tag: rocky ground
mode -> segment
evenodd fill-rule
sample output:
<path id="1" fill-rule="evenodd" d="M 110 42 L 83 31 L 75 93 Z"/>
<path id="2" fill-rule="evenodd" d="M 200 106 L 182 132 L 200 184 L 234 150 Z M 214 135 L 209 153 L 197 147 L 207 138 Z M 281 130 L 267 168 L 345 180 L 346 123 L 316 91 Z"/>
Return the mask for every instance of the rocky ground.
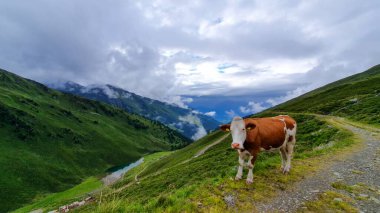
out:
<path id="1" fill-rule="evenodd" d="M 324 169 L 309 177 L 299 182 L 293 188 L 279 192 L 277 196 L 269 202 L 258 204 L 256 208 L 258 212 L 305 212 L 316 211 L 310 208 L 314 202 L 317 202 L 329 193 L 332 206 L 344 206 L 343 202 L 348 202 L 348 205 L 352 206 L 351 210 L 361 212 L 380 212 L 380 146 L 379 133 L 370 131 L 353 126 L 344 122 L 343 127 L 351 131 L 356 135 L 363 140 L 363 146 L 349 154 L 341 157 L 334 157 L 331 162 L 320 162 L 328 165 L 323 167 Z M 325 203 L 330 201 L 323 200 Z M 338 195 L 335 197 L 330 195 Z"/>

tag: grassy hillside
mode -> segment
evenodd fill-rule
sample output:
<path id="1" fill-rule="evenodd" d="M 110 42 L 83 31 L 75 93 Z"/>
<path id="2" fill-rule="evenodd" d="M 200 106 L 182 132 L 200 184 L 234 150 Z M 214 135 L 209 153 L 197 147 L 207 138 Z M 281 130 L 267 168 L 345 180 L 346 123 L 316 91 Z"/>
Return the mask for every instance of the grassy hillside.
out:
<path id="1" fill-rule="evenodd" d="M 277 189 L 285 189 L 292 183 L 301 179 L 317 167 L 320 156 L 330 155 L 343 147 L 353 144 L 354 140 L 351 133 L 329 124 L 321 117 L 314 116 L 310 113 L 336 115 L 371 124 L 379 124 L 380 97 L 380 66 L 375 66 L 366 72 L 343 79 L 311 92 L 259 114 L 258 117 L 276 115 L 280 112 L 285 112 L 295 118 L 298 123 L 297 141 L 292 172 L 286 176 L 280 174 L 280 157 L 278 153 L 261 153 L 254 169 L 254 185 L 246 186 L 244 181 L 232 181 L 237 171 L 237 153 L 230 148 L 230 136 L 199 157 L 193 158 L 195 153 L 224 136 L 225 133 L 217 131 L 186 147 L 173 153 L 142 168 L 136 168 L 120 182 L 109 189 L 103 191 L 102 197 L 97 198 L 102 200 L 101 204 L 87 206 L 79 211 L 88 212 L 133 212 L 166 211 L 170 212 L 187 211 L 209 211 L 216 212 L 225 211 L 233 205 L 231 210 L 252 211 L 255 202 L 260 201 L 275 194 Z M 134 179 L 137 174 L 138 182 Z"/>
<path id="2" fill-rule="evenodd" d="M 364 72 L 346 78 L 332 83 L 318 89 L 312 91 L 273 108 L 268 111 L 304 112 L 308 112 L 329 115 L 333 115 L 350 118 L 350 119 L 376 125 L 380 125 L 380 65 L 377 65 Z"/>
<path id="3" fill-rule="evenodd" d="M 261 153 L 254 170 L 254 179 L 255 183 L 251 186 L 247 186 L 244 181 L 237 182 L 232 180 L 236 173 L 237 165 L 237 152 L 230 148 L 230 136 L 197 158 L 191 158 L 201 149 L 227 134 L 219 131 L 213 133 L 192 144 L 142 168 L 137 168 L 126 176 L 123 180 L 108 190 L 104 190 L 101 198 L 102 204 L 91 205 L 80 210 L 86 212 L 143 212 L 166 211 L 170 212 L 187 211 L 224 211 L 229 208 L 224 199 L 229 195 L 236 196 L 235 207 L 241 210 L 253 210 L 255 201 L 259 201 L 271 194 L 279 187 L 286 188 L 288 183 L 301 179 L 311 167 L 300 163 L 303 159 L 319 155 L 323 153 L 332 152 L 339 147 L 351 144 L 350 133 L 338 129 L 311 115 L 304 115 L 297 114 L 293 115 L 299 124 L 299 131 L 295 159 L 294 169 L 290 175 L 286 176 L 280 173 L 280 157 L 278 153 Z M 134 182 L 136 173 L 138 177 L 139 183 Z"/>
<path id="4" fill-rule="evenodd" d="M 161 124 L 101 103 L 80 98 L 53 90 L 33 81 L 22 78 L 6 71 L 0 69 L 0 169 L 0 210 L 5 211 L 19 207 L 24 204 L 40 197 L 46 193 L 61 191 L 81 182 L 85 178 L 89 176 L 103 173 L 108 168 L 112 166 L 129 163 L 147 153 L 178 148 L 190 143 L 183 136 Z"/>

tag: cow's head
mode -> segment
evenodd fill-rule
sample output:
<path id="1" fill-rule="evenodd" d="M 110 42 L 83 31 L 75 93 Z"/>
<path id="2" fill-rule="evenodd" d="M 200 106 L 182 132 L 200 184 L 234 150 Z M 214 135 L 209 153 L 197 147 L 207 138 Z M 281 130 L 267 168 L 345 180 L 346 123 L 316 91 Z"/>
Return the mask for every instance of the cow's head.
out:
<path id="1" fill-rule="evenodd" d="M 243 145 L 246 140 L 248 131 L 250 131 L 256 127 L 255 123 L 250 122 L 246 122 L 243 118 L 236 116 L 238 117 L 234 117 L 231 123 L 232 124 L 226 124 L 221 126 L 220 129 L 223 131 L 228 132 L 230 131 L 232 136 L 232 140 L 231 147 L 234 149 L 244 149 Z"/>

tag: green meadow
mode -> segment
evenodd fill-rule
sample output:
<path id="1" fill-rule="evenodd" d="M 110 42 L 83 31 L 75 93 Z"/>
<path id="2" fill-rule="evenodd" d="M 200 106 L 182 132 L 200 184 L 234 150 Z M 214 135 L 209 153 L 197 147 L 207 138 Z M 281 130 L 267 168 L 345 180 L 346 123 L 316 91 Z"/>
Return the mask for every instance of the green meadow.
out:
<path id="1" fill-rule="evenodd" d="M 91 176 L 104 174 L 107 169 L 114 166 L 127 164 L 149 153 L 175 149 L 187 145 L 190 141 L 174 131 L 161 124 L 107 105 L 49 89 L 43 85 L 20 77 L 0 69 L 0 166 L 2 170 L 0 174 L 0 210 L 5 211 L 12 210 L 39 199 L 45 195 L 66 190 L 82 182 Z"/>

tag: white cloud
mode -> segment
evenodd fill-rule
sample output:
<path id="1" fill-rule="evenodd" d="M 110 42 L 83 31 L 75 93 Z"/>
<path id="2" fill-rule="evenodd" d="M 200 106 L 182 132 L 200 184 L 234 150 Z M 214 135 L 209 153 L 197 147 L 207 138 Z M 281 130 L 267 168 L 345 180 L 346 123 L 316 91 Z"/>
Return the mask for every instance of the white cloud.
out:
<path id="1" fill-rule="evenodd" d="M 271 104 L 269 105 L 274 106 L 282 103 L 299 96 L 315 88 L 311 87 L 299 87 L 294 90 L 290 91 L 288 91 L 286 95 L 274 98 L 270 98 L 266 100 L 266 103 Z"/>
<path id="2" fill-rule="evenodd" d="M 94 93 L 96 94 L 101 92 L 101 91 L 110 98 L 118 98 L 119 96 L 119 94 L 108 86 L 107 85 L 93 84 L 86 87 L 81 88 L 81 92 L 84 93 L 90 93 L 88 92 Z"/>
<path id="3" fill-rule="evenodd" d="M 263 106 L 262 103 L 257 103 L 253 101 L 251 101 L 246 105 L 248 106 L 242 106 L 239 108 L 242 113 L 247 114 L 252 114 L 262 111 L 268 107 Z"/>
<path id="4" fill-rule="evenodd" d="M 216 113 L 215 111 L 212 111 L 204 113 L 205 115 L 213 117 L 217 114 Z"/>
<path id="5" fill-rule="evenodd" d="M 206 135 L 207 133 L 207 132 L 204 127 L 200 119 L 195 115 L 190 113 L 191 114 L 189 114 L 185 116 L 179 116 L 179 120 L 183 122 L 187 122 L 187 123 L 195 125 L 197 129 L 196 128 L 196 132 L 191 138 L 194 140 L 196 140 Z"/>
<path id="6" fill-rule="evenodd" d="M 183 108 L 188 109 L 188 108 L 187 104 L 192 102 L 194 100 L 191 98 L 184 98 L 180 96 L 170 96 L 166 98 L 164 98 L 164 101 L 175 105 Z"/>
<path id="7" fill-rule="evenodd" d="M 201 138 L 206 135 L 207 135 L 207 132 L 203 126 L 199 126 L 197 129 L 197 131 L 191 138 L 191 139 L 196 140 L 200 139 Z"/>
<path id="8" fill-rule="evenodd" d="M 234 110 L 228 110 L 224 112 L 231 118 L 236 117 L 234 116 L 238 116 L 237 115 Z"/>

